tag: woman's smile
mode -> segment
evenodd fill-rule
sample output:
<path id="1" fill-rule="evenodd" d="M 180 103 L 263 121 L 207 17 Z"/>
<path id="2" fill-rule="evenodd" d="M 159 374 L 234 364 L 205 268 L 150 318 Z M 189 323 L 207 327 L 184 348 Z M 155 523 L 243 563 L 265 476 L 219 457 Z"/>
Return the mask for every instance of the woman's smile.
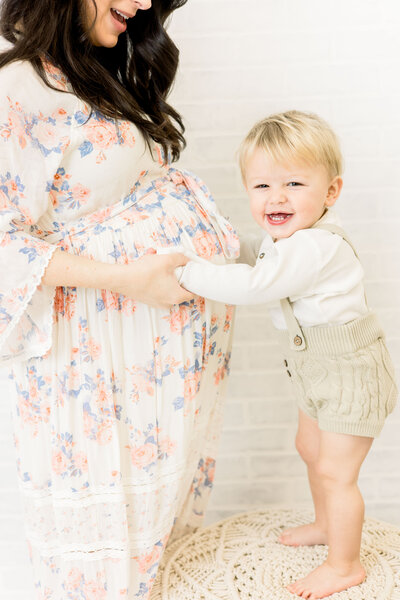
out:
<path id="1" fill-rule="evenodd" d="M 151 6 L 151 0 L 86 0 L 87 14 L 87 23 L 90 39 L 93 45 L 107 47 L 111 48 L 117 44 L 119 35 L 126 31 L 128 20 L 134 17 L 138 10 L 148 10 Z"/>
<path id="2" fill-rule="evenodd" d="M 110 11 L 112 17 L 116 22 L 115 24 L 116 28 L 123 32 L 126 30 L 127 26 L 126 21 L 130 18 L 134 16 L 133 14 L 129 15 L 118 10 L 114 8 L 111 8 Z"/>

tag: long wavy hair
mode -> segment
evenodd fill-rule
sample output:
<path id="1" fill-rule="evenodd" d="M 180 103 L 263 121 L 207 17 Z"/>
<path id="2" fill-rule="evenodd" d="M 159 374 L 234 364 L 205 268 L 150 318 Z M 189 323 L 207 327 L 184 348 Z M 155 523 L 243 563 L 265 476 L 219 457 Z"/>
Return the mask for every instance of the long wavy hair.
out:
<path id="1" fill-rule="evenodd" d="M 127 20 L 127 31 L 120 35 L 116 46 L 112 48 L 95 47 L 90 41 L 88 29 L 85 25 L 85 0 L 2 0 L 0 6 L 0 33 L 13 45 L 0 55 L 0 68 L 16 60 L 28 60 L 48 87 L 53 87 L 46 75 L 43 65 L 44 57 L 61 69 L 68 79 L 75 94 L 92 108 L 111 118 L 126 119 L 134 123 L 143 134 L 148 144 L 153 140 L 161 145 L 165 155 L 176 161 L 185 145 L 184 128 L 181 117 L 166 101 L 175 77 L 178 64 L 179 52 L 165 30 L 165 22 L 172 12 L 185 4 L 187 0 L 153 0 L 151 9 L 139 10 L 134 18 Z M 95 0 L 91 0 L 93 4 L 97 11 Z"/>

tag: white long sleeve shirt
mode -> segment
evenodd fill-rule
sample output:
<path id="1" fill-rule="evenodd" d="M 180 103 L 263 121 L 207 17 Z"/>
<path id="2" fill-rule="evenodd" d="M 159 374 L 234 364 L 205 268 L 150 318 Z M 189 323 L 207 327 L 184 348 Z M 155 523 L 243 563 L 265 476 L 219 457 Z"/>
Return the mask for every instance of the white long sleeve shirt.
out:
<path id="1" fill-rule="evenodd" d="M 363 269 L 351 246 L 339 235 L 326 230 L 313 228 L 299 230 L 289 237 L 275 241 L 267 234 L 261 242 L 255 266 L 244 264 L 216 265 L 194 255 L 189 256 L 192 260 L 178 272 L 180 284 L 190 291 L 201 296 L 225 303 L 241 305 L 268 303 L 273 324 L 279 329 L 285 329 L 286 325 L 279 303 L 280 299 L 288 297 L 292 302 L 294 313 L 301 326 L 332 325 L 342 324 L 364 315 L 368 312 L 365 300 L 363 281 Z M 318 223 L 340 224 L 332 210 L 328 210 Z M 244 253 L 248 261 L 250 252 L 248 246 Z"/>

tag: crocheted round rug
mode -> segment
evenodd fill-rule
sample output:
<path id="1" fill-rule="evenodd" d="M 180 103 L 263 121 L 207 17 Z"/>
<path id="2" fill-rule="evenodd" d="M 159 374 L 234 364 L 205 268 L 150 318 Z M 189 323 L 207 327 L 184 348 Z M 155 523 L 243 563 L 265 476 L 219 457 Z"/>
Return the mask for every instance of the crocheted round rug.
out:
<path id="1" fill-rule="evenodd" d="M 299 597 L 286 590 L 285 586 L 304 576 L 324 561 L 327 555 L 327 546 L 284 547 L 276 539 L 285 528 L 304 524 L 312 520 L 312 513 L 289 510 L 264 510 L 237 515 L 200 530 L 179 540 L 166 549 L 165 555 L 150 600 L 293 600 Z M 400 600 L 400 528 L 369 518 L 364 523 L 361 556 L 362 563 L 367 573 L 366 580 L 359 586 L 328 596 L 333 600 Z"/>

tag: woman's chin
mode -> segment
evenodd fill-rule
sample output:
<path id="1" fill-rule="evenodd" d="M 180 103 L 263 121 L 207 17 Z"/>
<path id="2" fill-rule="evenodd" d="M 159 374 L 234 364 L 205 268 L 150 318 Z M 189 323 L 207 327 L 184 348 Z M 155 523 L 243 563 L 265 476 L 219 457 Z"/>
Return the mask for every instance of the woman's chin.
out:
<path id="1" fill-rule="evenodd" d="M 109 35 L 104 35 L 100 37 L 95 37 L 91 38 L 91 41 L 94 46 L 99 47 L 110 48 L 115 47 L 118 41 L 118 35 L 114 34 L 107 34 Z"/>

